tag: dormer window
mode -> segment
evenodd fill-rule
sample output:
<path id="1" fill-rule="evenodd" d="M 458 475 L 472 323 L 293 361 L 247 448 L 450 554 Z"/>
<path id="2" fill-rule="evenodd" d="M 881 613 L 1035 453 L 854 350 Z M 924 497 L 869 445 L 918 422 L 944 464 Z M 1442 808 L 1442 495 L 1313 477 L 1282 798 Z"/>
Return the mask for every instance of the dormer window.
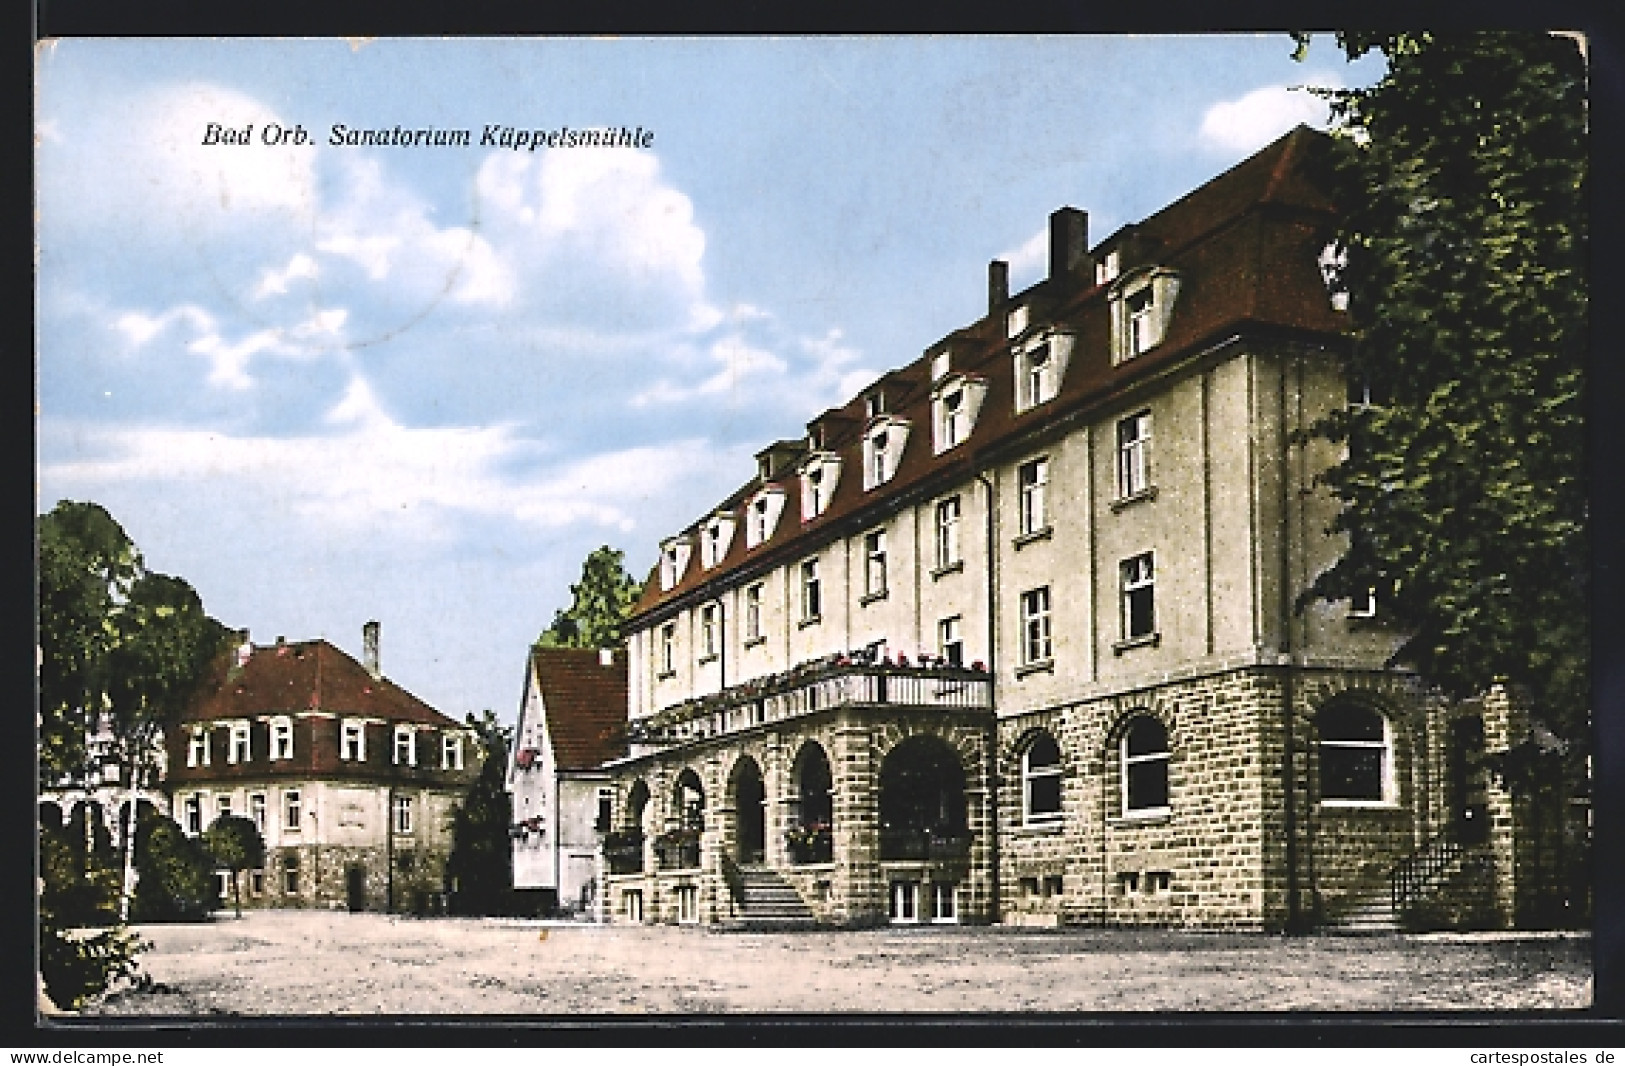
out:
<path id="1" fill-rule="evenodd" d="M 731 543 L 735 520 L 731 514 L 717 514 L 707 523 L 702 536 L 702 565 L 707 569 L 715 568 L 725 556 Z"/>
<path id="2" fill-rule="evenodd" d="M 341 722 L 340 741 L 340 759 L 346 761 L 366 761 L 365 740 L 366 736 L 364 722 L 358 719 L 347 719 Z"/>
<path id="3" fill-rule="evenodd" d="M 660 566 L 660 579 L 662 591 L 668 591 L 680 582 L 686 569 L 691 549 L 688 539 L 684 536 L 667 541 L 662 547 Z"/>
<path id="4" fill-rule="evenodd" d="M 1039 342 L 1017 350 L 1014 356 L 1016 411 L 1020 413 L 1054 399 L 1059 393 L 1073 346 L 1073 336 L 1063 333 L 1050 333 Z"/>
<path id="5" fill-rule="evenodd" d="M 1121 252 L 1114 249 L 1097 262 L 1095 278 L 1097 284 L 1106 284 L 1114 280 L 1119 275 L 1121 268 Z"/>
<path id="6" fill-rule="evenodd" d="M 1331 307 L 1335 311 L 1348 311 L 1349 295 L 1341 280 L 1342 271 L 1347 267 L 1347 251 L 1338 247 L 1335 241 L 1324 246 L 1318 260 L 1318 265 L 1328 294 Z"/>
<path id="7" fill-rule="evenodd" d="M 1119 363 L 1138 356 L 1161 343 L 1165 335 L 1178 289 L 1178 274 L 1161 268 L 1132 274 L 1109 296 L 1112 312 L 1113 358 Z"/>
<path id="8" fill-rule="evenodd" d="M 187 763 L 188 767 L 206 766 L 210 765 L 210 743 L 211 731 L 208 727 L 198 726 L 193 728 L 189 741 Z"/>
<path id="9" fill-rule="evenodd" d="M 833 497 L 840 470 L 840 459 L 828 453 L 820 453 L 808 461 L 802 471 L 802 520 L 807 521 L 822 515 L 827 509 Z"/>
<path id="10" fill-rule="evenodd" d="M 866 492 L 884 484 L 893 477 L 900 462 L 909 427 L 907 421 L 883 416 L 871 427 L 864 439 L 864 485 Z"/>
<path id="11" fill-rule="evenodd" d="M 413 727 L 406 725 L 396 725 L 394 732 L 393 763 L 398 766 L 416 766 L 416 732 Z"/>
<path id="12" fill-rule="evenodd" d="M 1010 310 L 1007 315 L 1007 337 L 1016 338 L 1026 330 L 1030 322 L 1030 307 L 1023 305 Z"/>
<path id="13" fill-rule="evenodd" d="M 951 350 L 945 349 L 932 356 L 931 365 L 931 381 L 936 382 L 951 372 L 952 368 Z"/>
<path id="14" fill-rule="evenodd" d="M 251 760 L 251 732 L 249 722 L 233 722 L 230 727 L 228 754 L 228 763 L 245 763 Z"/>
<path id="15" fill-rule="evenodd" d="M 882 392 L 874 392 L 865 398 L 865 407 L 866 417 L 872 419 L 885 412 L 885 398 Z"/>
<path id="16" fill-rule="evenodd" d="M 934 399 L 934 453 L 939 454 L 957 446 L 968 438 L 972 431 L 985 389 L 985 383 L 959 375 L 950 378 L 940 386 Z"/>
<path id="17" fill-rule="evenodd" d="M 748 502 L 746 510 L 746 548 L 753 549 L 766 541 L 773 535 L 784 505 L 784 492 L 776 487 L 770 487 L 761 491 Z"/>

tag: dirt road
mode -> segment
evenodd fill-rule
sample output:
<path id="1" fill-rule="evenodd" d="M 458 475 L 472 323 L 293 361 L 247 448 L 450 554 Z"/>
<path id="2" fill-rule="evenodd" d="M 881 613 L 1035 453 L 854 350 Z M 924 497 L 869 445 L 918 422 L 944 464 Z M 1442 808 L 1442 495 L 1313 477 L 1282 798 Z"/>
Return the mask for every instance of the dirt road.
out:
<path id="1" fill-rule="evenodd" d="M 1229 934 L 941 927 L 785 934 L 709 932 L 698 928 L 627 928 L 486 919 L 417 919 L 327 912 L 257 912 L 200 925 L 146 926 L 137 931 L 154 946 L 141 959 L 151 987 L 118 989 L 83 1013 L 90 1016 L 347 1015 L 507 1015 L 531 1018 L 588 1014 L 842 1012 L 1402 1010 L 1581 1008 L 1591 1004 L 1590 937 L 1583 935 L 1458 935 L 1301 939 Z"/>

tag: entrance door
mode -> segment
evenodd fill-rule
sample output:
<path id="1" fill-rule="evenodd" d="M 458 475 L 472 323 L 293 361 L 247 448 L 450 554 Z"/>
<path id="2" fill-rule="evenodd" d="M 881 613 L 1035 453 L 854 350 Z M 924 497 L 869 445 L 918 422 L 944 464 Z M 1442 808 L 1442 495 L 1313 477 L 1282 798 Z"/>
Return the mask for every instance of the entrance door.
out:
<path id="1" fill-rule="evenodd" d="M 1483 764 L 1484 746 L 1484 727 L 1481 717 L 1471 716 L 1454 719 L 1450 724 L 1447 761 L 1447 800 L 1450 806 L 1449 817 L 1458 843 L 1465 845 L 1482 844 L 1488 839 L 1488 824 Z"/>
<path id="2" fill-rule="evenodd" d="M 359 865 L 350 865 L 346 871 L 346 891 L 347 907 L 350 912 L 355 913 L 365 909 L 365 872 L 363 867 Z"/>

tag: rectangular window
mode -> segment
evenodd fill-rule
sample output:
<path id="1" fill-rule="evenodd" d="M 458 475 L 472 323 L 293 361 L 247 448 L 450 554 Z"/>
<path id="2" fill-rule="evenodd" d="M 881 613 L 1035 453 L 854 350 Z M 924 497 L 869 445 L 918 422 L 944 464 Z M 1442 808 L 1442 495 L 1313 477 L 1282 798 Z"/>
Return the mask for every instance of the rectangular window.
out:
<path id="1" fill-rule="evenodd" d="M 1153 553 L 1146 553 L 1124 561 L 1121 565 L 1122 624 L 1123 640 L 1131 640 L 1151 636 L 1155 631 L 1154 586 Z"/>
<path id="2" fill-rule="evenodd" d="M 272 760 L 283 760 L 292 759 L 294 752 L 294 737 L 292 720 L 288 718 L 274 718 L 271 723 L 270 731 L 271 741 L 271 752 L 270 756 Z"/>
<path id="3" fill-rule="evenodd" d="M 1375 618 L 1377 611 L 1377 597 L 1375 588 L 1371 588 L 1362 593 L 1351 597 L 1348 615 L 1352 618 Z"/>
<path id="4" fill-rule="evenodd" d="M 884 531 L 875 531 L 865 535 L 865 584 L 866 594 L 872 596 L 884 594 L 887 590 L 886 535 Z"/>
<path id="5" fill-rule="evenodd" d="M 1118 498 L 1130 498 L 1145 492 L 1149 487 L 1148 457 L 1151 428 L 1150 411 L 1143 411 L 1118 422 L 1116 429 L 1117 435 L 1118 473 Z"/>
<path id="6" fill-rule="evenodd" d="M 394 800 L 394 828 L 397 833 L 411 833 L 413 828 L 413 798 L 409 796 L 397 795 Z"/>
<path id="7" fill-rule="evenodd" d="M 397 726 L 394 733 L 394 747 L 393 756 L 395 765 L 416 766 L 416 730 L 409 726 Z"/>
<path id="8" fill-rule="evenodd" d="M 661 666 L 660 673 L 664 676 L 669 676 L 675 673 L 675 632 L 676 628 L 674 623 L 668 623 L 661 628 Z"/>
<path id="9" fill-rule="evenodd" d="M 761 611 L 763 584 L 757 583 L 749 586 L 745 589 L 745 617 L 744 622 L 745 640 L 750 643 L 762 638 Z"/>
<path id="10" fill-rule="evenodd" d="M 702 607 L 700 614 L 700 639 L 701 661 L 711 660 L 717 656 L 717 614 L 716 605 L 708 604 Z"/>
<path id="11" fill-rule="evenodd" d="M 903 880 L 890 882 L 890 921 L 898 923 L 912 923 L 919 921 L 919 902 L 920 882 Z"/>
<path id="12" fill-rule="evenodd" d="M 263 896 L 265 888 L 265 871 L 261 869 L 254 869 L 249 871 L 249 884 L 250 896 L 259 897 Z"/>
<path id="13" fill-rule="evenodd" d="M 624 890 L 623 895 L 623 910 L 626 920 L 633 923 L 641 923 L 643 919 L 643 895 L 641 890 Z"/>
<path id="14" fill-rule="evenodd" d="M 1140 354 L 1152 346 L 1154 302 L 1154 287 L 1148 284 L 1136 291 L 1128 294 L 1125 301 L 1128 318 L 1129 342 L 1129 355 Z"/>
<path id="15" fill-rule="evenodd" d="M 1022 392 L 1023 410 L 1049 401 L 1055 395 L 1054 380 L 1054 361 L 1051 357 L 1050 349 L 1047 343 L 1027 353 L 1023 358 Z"/>
<path id="16" fill-rule="evenodd" d="M 1046 586 L 1022 593 L 1021 600 L 1023 634 L 1022 649 L 1024 663 L 1029 664 L 1048 661 L 1052 656 L 1050 614 L 1050 588 Z"/>
<path id="17" fill-rule="evenodd" d="M 216 802 L 216 818 L 232 815 L 232 798 L 228 795 L 218 795 Z"/>
<path id="18" fill-rule="evenodd" d="M 228 752 L 228 762 L 233 764 L 248 762 L 251 758 L 251 739 L 250 724 L 246 722 L 236 722 L 231 725 Z"/>
<path id="19" fill-rule="evenodd" d="M 696 924 L 699 920 L 699 890 L 697 885 L 684 885 L 677 888 L 678 909 L 678 921 L 683 924 Z"/>
<path id="20" fill-rule="evenodd" d="M 1048 474 L 1048 458 L 1039 458 L 1023 464 L 1018 468 L 1019 504 L 1019 533 L 1025 535 L 1039 532 L 1048 527 L 1046 496 Z"/>
<path id="21" fill-rule="evenodd" d="M 365 732 L 364 723 L 354 720 L 346 720 L 341 725 L 341 739 L 340 758 L 348 761 L 365 761 Z"/>
<path id="22" fill-rule="evenodd" d="M 602 833 L 609 832 L 612 822 L 613 800 L 613 790 L 608 788 L 600 788 L 597 793 L 597 812 L 594 831 Z"/>
<path id="23" fill-rule="evenodd" d="M 191 735 L 188 750 L 187 766 L 193 767 L 210 765 L 210 730 L 206 727 L 195 727 Z"/>
<path id="24" fill-rule="evenodd" d="M 299 891 L 299 860 L 297 854 L 288 854 L 283 857 L 283 892 L 288 895 L 297 895 Z"/>
<path id="25" fill-rule="evenodd" d="M 806 559 L 801 565 L 802 617 L 803 622 L 809 623 L 818 621 L 821 616 L 821 604 L 820 583 L 817 559 Z"/>
<path id="26" fill-rule="evenodd" d="M 266 830 L 266 816 L 267 806 L 265 793 L 254 793 L 249 796 L 249 816 L 255 825 L 256 829 L 263 835 Z"/>
<path id="27" fill-rule="evenodd" d="M 932 920 L 938 922 L 953 922 L 957 920 L 956 901 L 956 887 L 955 883 L 933 882 L 931 886 L 932 890 Z"/>
<path id="28" fill-rule="evenodd" d="M 956 616 L 940 620 L 938 627 L 939 649 L 941 655 L 951 666 L 958 667 L 963 666 L 963 643 L 961 631 L 961 617 Z"/>
<path id="29" fill-rule="evenodd" d="M 768 502 L 766 498 L 758 498 L 750 504 L 749 517 L 748 546 L 753 547 L 765 541 L 768 536 Z"/>
<path id="30" fill-rule="evenodd" d="M 868 487 L 872 488 L 883 484 L 889 479 L 888 460 L 888 434 L 882 431 L 869 438 L 869 483 Z"/>
<path id="31" fill-rule="evenodd" d="M 959 528 L 961 512 L 960 497 L 956 494 L 938 502 L 936 509 L 936 569 L 942 570 L 960 562 Z"/>
<path id="32" fill-rule="evenodd" d="M 283 824 L 285 829 L 296 831 L 300 829 L 302 824 L 302 817 L 301 794 L 298 789 L 284 791 L 284 819 Z"/>
<path id="33" fill-rule="evenodd" d="M 941 407 L 940 423 L 941 429 L 941 444 L 938 451 L 952 448 L 964 440 L 966 427 L 966 413 L 965 396 L 963 388 L 958 388 L 944 395 L 940 401 Z"/>
<path id="34" fill-rule="evenodd" d="M 463 757 L 462 737 L 457 734 L 442 734 L 442 769 L 460 771 L 464 768 Z"/>
<path id="35" fill-rule="evenodd" d="M 203 829 L 202 821 L 203 799 L 201 794 L 195 793 L 187 796 L 184 804 L 185 830 L 190 835 L 199 835 Z"/>

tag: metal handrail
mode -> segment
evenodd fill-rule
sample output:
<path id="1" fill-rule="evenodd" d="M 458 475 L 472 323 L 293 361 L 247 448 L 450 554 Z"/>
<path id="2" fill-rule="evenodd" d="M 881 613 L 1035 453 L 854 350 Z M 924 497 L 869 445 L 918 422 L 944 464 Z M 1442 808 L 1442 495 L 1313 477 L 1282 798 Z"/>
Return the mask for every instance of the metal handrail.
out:
<path id="1" fill-rule="evenodd" d="M 1456 841 L 1453 829 L 1447 828 L 1434 836 L 1416 851 L 1399 862 L 1390 872 L 1390 901 L 1393 912 L 1397 915 L 1402 913 L 1459 858 L 1465 849 Z"/>

